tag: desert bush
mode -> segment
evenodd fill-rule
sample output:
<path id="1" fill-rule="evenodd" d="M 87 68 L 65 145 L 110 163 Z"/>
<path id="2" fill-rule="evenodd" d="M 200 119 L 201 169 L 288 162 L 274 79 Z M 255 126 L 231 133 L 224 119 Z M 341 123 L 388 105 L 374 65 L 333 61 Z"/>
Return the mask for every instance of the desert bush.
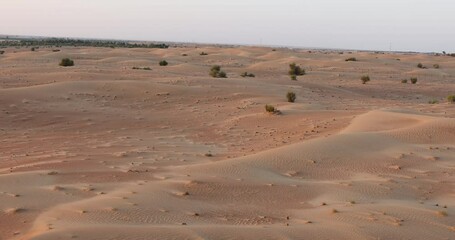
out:
<path id="1" fill-rule="evenodd" d="M 274 113 L 277 109 L 272 105 L 270 105 L 266 104 L 265 106 L 265 110 L 270 113 Z"/>
<path id="2" fill-rule="evenodd" d="M 188 54 L 182 54 L 182 56 L 188 56 Z"/>
<path id="3" fill-rule="evenodd" d="M 291 75 L 290 78 L 291 76 L 291 80 L 297 80 L 297 76 L 295 75 Z"/>
<path id="4" fill-rule="evenodd" d="M 416 84 L 418 80 L 417 78 L 413 77 L 414 78 L 410 78 L 410 80 L 412 84 Z"/>
<path id="5" fill-rule="evenodd" d="M 401 79 L 401 83 L 407 83 L 409 81 L 407 79 L 403 79 L 402 81 Z"/>
<path id="6" fill-rule="evenodd" d="M 435 64 L 434 63 L 433 68 L 438 69 L 440 68 L 439 64 Z"/>
<path id="7" fill-rule="evenodd" d="M 205 56 L 209 54 L 205 52 L 201 52 L 200 54 L 201 56 Z"/>
<path id="8" fill-rule="evenodd" d="M 159 65 L 162 66 L 167 66 L 168 64 L 169 63 L 165 60 L 163 60 L 159 62 Z"/>
<path id="9" fill-rule="evenodd" d="M 427 103 L 432 104 L 438 104 L 439 102 L 439 101 L 434 99 L 432 100 L 431 100 Z"/>
<path id="10" fill-rule="evenodd" d="M 418 63 L 417 66 L 417 67 L 423 69 L 421 68 L 425 68 L 424 67 L 422 63 Z"/>
<path id="11" fill-rule="evenodd" d="M 289 66 L 289 72 L 288 72 L 290 76 L 301 76 L 305 75 L 305 70 L 300 67 L 301 66 L 296 65 L 296 63 L 291 63 Z"/>
<path id="12" fill-rule="evenodd" d="M 218 65 L 214 65 L 216 66 L 212 66 L 211 71 L 210 69 L 209 75 L 215 78 L 226 78 L 227 76 L 225 72 L 223 71 L 221 71 L 221 67 Z"/>
<path id="13" fill-rule="evenodd" d="M 133 70 L 153 70 L 149 67 L 132 67 Z"/>
<path id="14" fill-rule="evenodd" d="M 6 52 L 2 50 L 1 52 L 0 50 L 0 55 L 4 54 Z"/>
<path id="15" fill-rule="evenodd" d="M 358 60 L 354 57 L 349 58 L 345 59 L 346 62 L 351 61 L 356 61 Z"/>
<path id="16" fill-rule="evenodd" d="M 296 94 L 293 92 L 289 91 L 286 95 L 287 101 L 289 102 L 293 102 L 291 103 L 295 102 L 296 98 Z"/>
<path id="17" fill-rule="evenodd" d="M 36 50 L 33 46 L 31 49 L 31 51 L 35 51 Z"/>
<path id="18" fill-rule="evenodd" d="M 455 95 L 449 95 L 447 98 L 448 102 L 451 103 L 455 103 Z"/>
<path id="19" fill-rule="evenodd" d="M 62 51 L 58 49 L 54 49 L 54 50 L 51 51 L 53 52 L 58 52 Z"/>
<path id="20" fill-rule="evenodd" d="M 363 84 L 365 84 L 370 81 L 370 77 L 367 75 L 365 75 L 361 77 L 361 80 Z"/>
<path id="21" fill-rule="evenodd" d="M 252 73 L 245 72 L 240 75 L 243 77 L 254 77 L 256 76 Z"/>
<path id="22" fill-rule="evenodd" d="M 59 64 L 61 66 L 66 67 L 70 66 L 74 66 L 74 61 L 68 58 L 64 58 L 64 60 L 63 58 Z"/>

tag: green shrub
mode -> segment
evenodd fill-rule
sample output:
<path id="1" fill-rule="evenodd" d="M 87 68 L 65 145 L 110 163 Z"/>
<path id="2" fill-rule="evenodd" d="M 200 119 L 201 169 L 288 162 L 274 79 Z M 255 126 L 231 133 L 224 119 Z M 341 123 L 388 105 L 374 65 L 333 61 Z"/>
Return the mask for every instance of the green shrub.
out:
<path id="1" fill-rule="evenodd" d="M 133 70 L 153 70 L 149 67 L 132 67 Z"/>
<path id="2" fill-rule="evenodd" d="M 433 100 L 435 99 L 431 100 L 427 103 L 432 104 L 437 104 L 440 102 L 437 100 Z"/>
<path id="3" fill-rule="evenodd" d="M 240 75 L 243 77 L 254 77 L 256 76 L 252 73 L 245 72 Z"/>
<path id="4" fill-rule="evenodd" d="M 205 52 L 201 52 L 200 54 L 201 56 L 205 56 L 209 54 Z"/>
<path id="5" fill-rule="evenodd" d="M 291 63 L 289 66 L 289 72 L 288 72 L 290 76 L 301 76 L 305 75 L 305 70 L 300 67 L 301 66 L 296 65 L 296 63 Z"/>
<path id="6" fill-rule="evenodd" d="M 63 58 L 59 64 L 61 66 L 66 67 L 70 66 L 74 66 L 74 61 L 68 58 L 64 58 L 64 60 Z"/>
<path id="7" fill-rule="evenodd" d="M 289 91 L 286 95 L 287 101 L 292 103 L 295 102 L 296 98 L 296 94 L 293 92 Z"/>
<path id="8" fill-rule="evenodd" d="M 417 66 L 417 67 L 423 69 L 421 68 L 425 68 L 424 67 L 422 63 L 418 63 Z"/>
<path id="9" fill-rule="evenodd" d="M 402 81 L 401 79 L 401 83 L 407 83 L 409 81 L 407 79 L 403 79 Z"/>
<path id="10" fill-rule="evenodd" d="M 226 78 L 227 76 L 225 72 L 223 71 L 221 71 L 221 67 L 218 65 L 214 65 L 216 66 L 212 66 L 211 71 L 210 69 L 209 75 L 215 78 Z"/>
<path id="11" fill-rule="evenodd" d="M 169 63 L 165 60 L 163 60 L 159 62 L 159 65 L 162 66 L 167 66 L 168 64 Z"/>
<path id="12" fill-rule="evenodd" d="M 291 75 L 290 78 L 291 76 L 291 80 L 297 80 L 297 76 L 295 75 Z"/>
<path id="13" fill-rule="evenodd" d="M 416 84 L 418 80 L 417 78 L 413 77 L 414 78 L 410 78 L 410 80 L 412 84 Z"/>
<path id="14" fill-rule="evenodd" d="M 435 64 L 432 66 L 436 69 L 439 69 L 440 68 L 439 64 Z"/>
<path id="15" fill-rule="evenodd" d="M 455 95 L 449 95 L 447 98 L 448 102 L 451 103 L 455 103 Z"/>
<path id="16" fill-rule="evenodd" d="M 219 72 L 217 77 L 220 78 L 227 78 L 227 74 L 223 71 L 221 71 Z"/>
<path id="17" fill-rule="evenodd" d="M 361 80 L 363 84 L 365 84 L 370 81 L 370 77 L 367 75 L 365 75 L 361 77 Z"/>
<path id="18" fill-rule="evenodd" d="M 351 61 L 356 61 L 358 60 L 354 57 L 349 58 L 345 59 L 346 62 Z"/>
<path id="19" fill-rule="evenodd" d="M 270 113 L 274 113 L 278 110 L 272 105 L 270 105 L 266 104 L 265 106 L 265 110 Z"/>

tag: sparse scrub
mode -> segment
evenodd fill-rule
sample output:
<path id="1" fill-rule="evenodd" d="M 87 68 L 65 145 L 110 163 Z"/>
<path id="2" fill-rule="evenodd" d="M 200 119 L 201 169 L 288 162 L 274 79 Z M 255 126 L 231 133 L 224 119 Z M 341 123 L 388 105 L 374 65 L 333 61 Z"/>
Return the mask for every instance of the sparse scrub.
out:
<path id="1" fill-rule="evenodd" d="M 345 59 L 346 62 L 351 61 L 356 61 L 358 60 L 354 57 L 349 58 Z"/>
<path id="2" fill-rule="evenodd" d="M 449 95 L 447 98 L 448 102 L 451 103 L 455 103 L 455 95 Z"/>
<path id="3" fill-rule="evenodd" d="M 424 67 L 422 63 L 418 63 L 417 66 L 419 68 L 423 69 Z"/>
<path id="4" fill-rule="evenodd" d="M 432 104 L 438 104 L 439 102 L 439 101 L 434 99 L 432 100 L 431 100 L 427 103 Z"/>
<path id="5" fill-rule="evenodd" d="M 64 58 L 64 60 L 63 58 L 59 64 L 61 66 L 66 67 L 70 66 L 74 66 L 74 61 L 68 58 Z"/>
<path id="6" fill-rule="evenodd" d="M 201 52 L 200 55 L 203 56 L 207 56 L 209 54 L 205 52 Z"/>
<path id="7" fill-rule="evenodd" d="M 153 70 L 149 67 L 132 67 L 133 70 L 149 70 L 147 71 Z"/>
<path id="8" fill-rule="evenodd" d="M 241 77 L 255 77 L 255 74 L 246 72 L 245 72 L 241 74 Z"/>
<path id="9" fill-rule="evenodd" d="M 400 80 L 402 81 L 400 82 L 405 84 L 409 81 L 407 79 L 403 79 L 404 80 Z"/>
<path id="10" fill-rule="evenodd" d="M 221 71 L 221 67 L 218 65 L 216 65 L 212 67 L 210 71 L 209 75 L 215 78 L 226 78 L 227 76 L 225 72 L 223 71 Z"/>
<path id="11" fill-rule="evenodd" d="M 287 101 L 293 103 L 294 103 L 296 99 L 296 94 L 293 92 L 289 91 L 286 95 Z"/>
<path id="12" fill-rule="evenodd" d="M 4 54 L 6 52 L 2 50 L 1 52 L 0 50 L 0 55 Z"/>
<path id="13" fill-rule="evenodd" d="M 280 112 L 279 110 L 272 105 L 270 105 L 266 104 L 265 107 L 266 112 L 275 114 L 279 114 Z"/>
<path id="14" fill-rule="evenodd" d="M 297 76 L 302 76 L 306 74 L 305 70 L 300 67 L 301 66 L 296 65 L 296 63 L 292 63 L 289 65 L 289 69 L 290 68 L 288 73 L 291 77 L 292 80 L 297 80 Z"/>
<path id="15" fill-rule="evenodd" d="M 370 81 L 370 77 L 367 75 L 365 75 L 361 77 L 361 80 L 363 84 L 365 84 Z"/>
<path id="16" fill-rule="evenodd" d="M 159 65 L 162 66 L 167 66 L 168 64 L 169 63 L 165 60 L 163 60 L 159 62 Z"/>
<path id="17" fill-rule="evenodd" d="M 435 64 L 434 63 L 433 68 L 438 69 L 440 68 L 439 64 Z"/>
<path id="18" fill-rule="evenodd" d="M 410 80 L 412 84 L 416 84 L 418 80 L 416 77 L 412 77 L 414 78 L 410 78 Z"/>

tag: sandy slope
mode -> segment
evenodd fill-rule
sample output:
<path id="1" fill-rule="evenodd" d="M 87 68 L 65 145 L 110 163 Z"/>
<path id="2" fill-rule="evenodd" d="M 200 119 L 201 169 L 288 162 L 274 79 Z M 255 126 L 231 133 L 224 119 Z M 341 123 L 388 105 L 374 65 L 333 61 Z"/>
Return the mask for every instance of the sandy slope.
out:
<path id="1" fill-rule="evenodd" d="M 455 229 L 455 105 L 444 102 L 445 96 L 455 93 L 455 58 L 413 54 L 348 53 L 244 47 L 232 48 L 209 47 L 199 48 L 181 46 L 168 49 L 132 49 L 64 48 L 58 53 L 42 47 L 34 52 L 24 49 L 6 49 L 0 60 L 0 239 L 325 239 L 453 239 Z M 287 65 L 294 61 L 304 66 L 308 74 L 293 82 L 287 75 Z M 228 79 L 213 79 L 208 76 L 209 67 L 218 63 L 228 74 Z M 56 65 L 62 57 L 72 57 L 77 65 L 67 69 Z M 264 104 L 275 104 L 283 115 L 271 115 L 264 112 Z M 297 95 L 297 103 L 286 103 L 285 94 L 292 89 Z M 401 78 L 419 77 L 418 85 L 401 84 Z M 417 69 L 418 61 L 429 67 L 437 62 L 441 69 Z M 373 80 L 364 86 L 358 78 L 368 73 Z M 240 74 L 246 71 L 254 73 L 257 78 L 241 78 Z M 171 64 L 166 67 L 157 66 L 163 58 Z M 152 67 L 151 71 L 130 69 L 133 67 Z M 358 62 L 344 62 L 347 57 L 356 57 Z M 440 104 L 428 104 L 428 100 L 438 100 Z M 203 50 L 209 56 L 199 56 Z"/>

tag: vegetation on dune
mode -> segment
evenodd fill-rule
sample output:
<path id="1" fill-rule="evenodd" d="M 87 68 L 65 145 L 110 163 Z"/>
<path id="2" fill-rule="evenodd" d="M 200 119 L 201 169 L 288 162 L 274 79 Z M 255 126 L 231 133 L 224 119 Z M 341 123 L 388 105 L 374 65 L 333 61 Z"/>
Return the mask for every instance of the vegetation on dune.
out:
<path id="1" fill-rule="evenodd" d="M 455 103 L 455 95 L 449 95 L 447 98 L 448 102 L 451 103 Z"/>
<path id="2" fill-rule="evenodd" d="M 358 60 L 354 57 L 350 57 L 352 58 L 348 58 L 344 60 L 348 62 L 349 61 L 356 61 Z"/>
<path id="3" fill-rule="evenodd" d="M 403 79 L 402 81 L 401 79 L 401 83 L 407 83 L 409 81 L 407 79 Z"/>
<path id="4" fill-rule="evenodd" d="M 163 60 L 159 62 L 159 65 L 162 66 L 167 66 L 168 64 L 169 63 L 165 60 Z"/>
<path id="5" fill-rule="evenodd" d="M 286 95 L 287 101 L 292 103 L 295 102 L 296 98 L 296 94 L 293 92 L 289 91 Z"/>
<path id="6" fill-rule="evenodd" d="M 200 55 L 203 56 L 207 56 L 209 54 L 205 52 L 201 52 Z"/>
<path id="7" fill-rule="evenodd" d="M 222 71 L 220 66 L 218 65 L 214 65 L 216 66 L 212 66 L 211 71 L 210 69 L 209 75 L 215 78 L 226 78 L 227 76 L 227 74 L 223 71 Z"/>
<path id="8" fill-rule="evenodd" d="M 361 80 L 363 84 L 365 84 L 370 81 L 370 77 L 367 75 L 365 75 L 361 77 Z"/>
<path id="9" fill-rule="evenodd" d="M 132 67 L 133 70 L 153 70 L 149 67 Z"/>
<path id="10" fill-rule="evenodd" d="M 292 80 L 296 80 L 297 78 L 297 76 L 302 76 L 306 74 L 305 70 L 303 69 L 295 63 L 291 63 L 289 66 L 290 69 L 289 69 L 288 73 L 291 77 Z"/>
<path id="11" fill-rule="evenodd" d="M 438 69 L 440 68 L 439 64 L 435 64 L 434 63 L 433 68 Z"/>
<path id="12" fill-rule="evenodd" d="M 74 61 L 68 58 L 65 58 L 61 60 L 59 64 L 61 66 L 66 67 L 70 66 L 74 66 Z"/>
<path id="13" fill-rule="evenodd" d="M 410 78 L 410 80 L 412 84 L 416 84 L 418 80 L 416 77 L 412 77 L 414 78 Z"/>
<path id="14" fill-rule="evenodd" d="M 272 113 L 276 113 L 278 110 L 272 105 L 266 104 L 265 107 L 266 112 Z"/>
<path id="15" fill-rule="evenodd" d="M 419 68 L 423 69 L 424 67 L 422 63 L 418 63 L 417 66 Z"/>
<path id="16" fill-rule="evenodd" d="M 245 72 L 241 74 L 241 77 L 255 77 L 255 74 L 246 72 Z"/>
<path id="17" fill-rule="evenodd" d="M 20 47 L 43 46 L 51 46 L 60 47 L 64 46 L 79 47 L 100 47 L 123 48 L 168 48 L 169 46 L 165 44 L 159 43 L 143 43 L 126 41 L 108 40 L 93 40 L 62 38 L 27 38 L 29 39 L 22 38 L 18 38 L 14 39 L 11 38 L 0 41 L 0 47 Z"/>

